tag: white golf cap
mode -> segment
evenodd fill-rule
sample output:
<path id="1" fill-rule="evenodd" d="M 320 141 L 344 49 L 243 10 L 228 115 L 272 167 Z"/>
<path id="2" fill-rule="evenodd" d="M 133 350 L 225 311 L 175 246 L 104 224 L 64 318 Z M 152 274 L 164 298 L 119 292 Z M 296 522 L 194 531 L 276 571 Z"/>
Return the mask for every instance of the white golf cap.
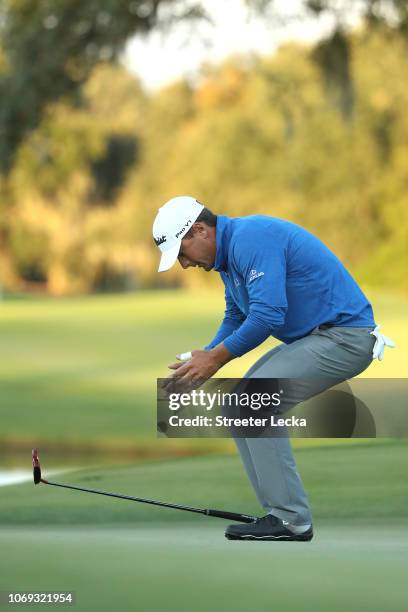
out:
<path id="1" fill-rule="evenodd" d="M 158 271 L 161 272 L 170 269 L 176 261 L 179 253 L 182 239 L 185 236 L 204 208 L 204 206 L 194 198 L 190 196 L 177 196 L 166 202 L 159 210 L 153 224 L 153 237 L 162 254 Z"/>

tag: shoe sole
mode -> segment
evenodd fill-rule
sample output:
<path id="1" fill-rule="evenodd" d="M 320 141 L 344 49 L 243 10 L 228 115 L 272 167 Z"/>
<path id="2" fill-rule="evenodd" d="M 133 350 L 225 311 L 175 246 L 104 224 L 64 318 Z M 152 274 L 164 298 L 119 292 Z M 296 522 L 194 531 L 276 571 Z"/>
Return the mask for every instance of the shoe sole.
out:
<path id="1" fill-rule="evenodd" d="M 311 541 L 313 537 L 313 534 L 306 535 L 302 534 L 291 536 L 285 536 L 287 535 L 279 536 L 264 536 L 244 535 L 234 536 L 236 535 L 225 534 L 225 537 L 230 540 L 241 540 L 264 541 L 277 541 L 275 540 L 284 541 Z"/>

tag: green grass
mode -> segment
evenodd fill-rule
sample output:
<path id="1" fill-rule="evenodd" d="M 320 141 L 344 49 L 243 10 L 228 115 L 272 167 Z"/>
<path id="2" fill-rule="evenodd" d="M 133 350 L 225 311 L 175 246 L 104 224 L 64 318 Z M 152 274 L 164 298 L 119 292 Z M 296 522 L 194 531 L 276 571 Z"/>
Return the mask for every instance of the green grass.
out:
<path id="1" fill-rule="evenodd" d="M 309 495 L 316 520 L 391 521 L 407 520 L 408 486 L 406 475 L 408 440 L 387 441 L 373 440 L 369 443 L 310 448 L 296 450 L 297 463 Z M 51 480 L 149 498 L 202 507 L 214 507 L 258 514 L 261 510 L 258 506 L 237 456 L 226 455 L 154 461 L 140 465 L 116 466 L 78 470 L 47 477 Z M 198 525 L 209 520 L 192 514 L 119 500 L 42 485 L 35 486 L 31 483 L 3 487 L 0 502 L 0 525 L 21 524 L 29 525 L 36 524 L 49 525 L 68 524 L 73 525 L 102 523 L 107 524 L 134 524 L 160 521 L 173 522 L 193 521 Z M 44 478 L 53 466 L 47 464 L 47 456 L 42 455 Z"/>
<path id="2" fill-rule="evenodd" d="M 224 521 L 118 500 L 29 483 L 0 488 L 0 590 L 74 590 L 77 600 L 75 609 L 88 612 L 119 610 L 187 612 L 268 610 L 306 612 L 406 610 L 407 521 L 408 491 L 406 473 L 408 442 L 401 440 L 320 440 L 318 448 L 306 447 L 316 441 L 297 440 L 296 458 L 313 508 L 316 536 L 312 543 L 230 543 L 223 538 Z M 52 476 L 50 472 L 64 460 L 62 450 L 95 446 L 116 448 L 149 446 L 155 453 L 190 451 L 208 451 L 208 441 L 157 440 L 155 433 L 155 377 L 166 375 L 166 367 L 178 352 L 203 346 L 213 334 L 222 313 L 222 295 L 163 291 L 130 295 L 63 299 L 7 300 L 0 304 L 0 334 L 3 358 L 0 367 L 0 447 L 29 449 L 32 443 L 41 444 L 44 475 L 59 481 L 198 506 L 256 513 L 260 512 L 237 456 L 221 455 L 76 470 Z M 407 377 L 408 352 L 407 297 L 372 295 L 377 320 L 383 324 L 384 332 L 397 342 L 398 349 L 388 352 L 384 362 L 371 365 L 367 377 Z M 221 376 L 240 376 L 274 341 L 269 341 L 257 350 L 222 369 Z M 229 448 L 222 440 L 211 441 L 214 450 Z M 85 466 L 94 460 L 84 456 Z"/>
<path id="3" fill-rule="evenodd" d="M 376 440 L 365 444 L 302 449 L 296 450 L 296 458 L 311 500 L 314 516 L 315 538 L 311 543 L 229 542 L 223 538 L 226 521 L 39 485 L 28 484 L 3 487 L 0 499 L 0 546 L 3 561 L 0 576 L 0 590 L 74 590 L 77 610 L 89 612 L 119 610 L 207 612 L 211 609 L 229 612 L 256 610 L 284 610 L 290 612 L 362 612 L 402 611 L 406 609 L 406 567 L 408 555 L 406 459 L 408 444 L 402 440 L 389 442 Z M 236 456 L 211 456 L 99 469 L 86 469 L 54 476 L 54 480 L 194 505 L 258 513 L 258 508 Z"/>
<path id="4" fill-rule="evenodd" d="M 347 525 L 339 526 L 323 526 L 312 543 L 227 542 L 223 537 L 222 526 L 204 525 L 200 526 L 180 525 L 171 528 L 160 525 L 122 528 L 86 528 L 0 530 L 0 540 L 3 562 L 0 583 L 1 590 L 73 590 L 76 597 L 75 610 L 88 612 L 141 610 L 152 612 L 207 612 L 211 610 L 227 612 L 269 611 L 306 612 L 382 611 L 402 612 L 406 610 L 406 566 L 408 541 L 407 532 L 397 525 L 376 527 Z"/>
<path id="5" fill-rule="evenodd" d="M 222 315 L 223 303 L 221 290 L 215 293 L 190 293 L 183 291 L 160 291 L 118 296 L 96 296 L 58 300 L 48 299 L 8 300 L 0 304 L 0 333 L 3 358 L 0 367 L 0 406 L 2 423 L 0 438 L 3 444 L 26 446 L 36 442 L 61 445 L 65 443 L 132 445 L 136 440 L 157 443 L 155 437 L 155 379 L 166 375 L 168 363 L 172 362 L 176 353 L 205 345 L 212 336 Z M 374 294 L 373 299 L 377 320 L 382 322 L 384 331 L 396 340 L 398 348 L 388 352 L 384 362 L 372 364 L 366 376 L 407 376 L 408 353 L 407 298 Z M 270 340 L 261 347 L 242 358 L 227 365 L 219 374 L 223 376 L 239 376 L 274 342 Z"/>
<path id="6" fill-rule="evenodd" d="M 206 315 L 200 325 L 194 314 L 199 305 L 198 301 L 187 302 L 189 306 L 186 313 L 179 309 L 184 299 L 171 293 L 161 292 L 156 294 L 142 294 L 137 296 L 93 297 L 57 301 L 49 300 L 8 303 L 1 305 L 0 331 L 7 360 L 2 362 L 0 372 L 2 424 L 2 436 L 7 439 L 22 439 L 26 436 L 81 441 L 114 439 L 130 442 L 137 438 L 155 435 L 155 379 L 166 374 L 168 363 L 174 360 L 175 353 L 191 346 L 191 342 L 202 344 L 210 334 L 211 315 Z M 204 316 L 202 305 L 197 314 Z"/>

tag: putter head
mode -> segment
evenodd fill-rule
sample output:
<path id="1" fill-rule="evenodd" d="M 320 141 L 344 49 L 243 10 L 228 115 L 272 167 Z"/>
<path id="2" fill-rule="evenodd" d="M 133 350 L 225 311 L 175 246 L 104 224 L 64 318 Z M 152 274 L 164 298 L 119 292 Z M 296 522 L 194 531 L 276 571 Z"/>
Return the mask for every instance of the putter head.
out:
<path id="1" fill-rule="evenodd" d="M 41 469 L 39 461 L 38 453 L 37 449 L 33 449 L 32 452 L 33 477 L 33 478 L 35 486 L 41 482 Z"/>

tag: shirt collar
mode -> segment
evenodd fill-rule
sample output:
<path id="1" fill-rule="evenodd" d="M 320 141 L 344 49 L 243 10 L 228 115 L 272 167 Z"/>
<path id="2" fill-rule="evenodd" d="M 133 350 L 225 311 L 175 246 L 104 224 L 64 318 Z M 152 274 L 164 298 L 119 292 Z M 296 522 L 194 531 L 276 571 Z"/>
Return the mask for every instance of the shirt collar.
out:
<path id="1" fill-rule="evenodd" d="M 227 270 L 228 262 L 228 252 L 232 231 L 232 219 L 226 216 L 220 215 L 217 216 L 216 235 L 216 256 L 214 266 L 214 270 L 218 272 Z"/>

